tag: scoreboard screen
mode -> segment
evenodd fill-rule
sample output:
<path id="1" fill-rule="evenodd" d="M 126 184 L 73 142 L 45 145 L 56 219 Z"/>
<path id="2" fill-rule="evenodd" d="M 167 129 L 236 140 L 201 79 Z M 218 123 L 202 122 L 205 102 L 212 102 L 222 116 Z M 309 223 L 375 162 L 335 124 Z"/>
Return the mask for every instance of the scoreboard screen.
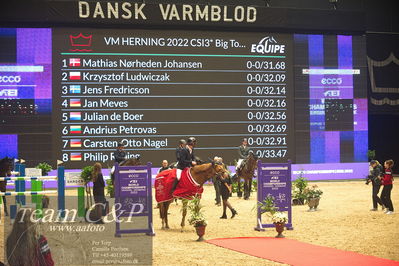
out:
<path id="1" fill-rule="evenodd" d="M 293 35 L 260 33 L 208 32 L 128 30 L 79 29 L 54 29 L 53 34 L 53 120 L 54 154 L 66 162 L 69 167 L 77 168 L 90 162 L 110 162 L 119 143 L 123 143 L 128 157 L 139 156 L 147 161 L 160 162 L 164 159 L 175 160 L 175 151 L 179 140 L 192 136 L 197 139 L 196 156 L 204 160 L 216 155 L 224 157 L 225 162 L 232 164 L 238 157 L 237 148 L 246 137 L 255 154 L 270 161 L 285 161 L 294 157 L 292 117 L 293 108 L 292 51 Z"/>

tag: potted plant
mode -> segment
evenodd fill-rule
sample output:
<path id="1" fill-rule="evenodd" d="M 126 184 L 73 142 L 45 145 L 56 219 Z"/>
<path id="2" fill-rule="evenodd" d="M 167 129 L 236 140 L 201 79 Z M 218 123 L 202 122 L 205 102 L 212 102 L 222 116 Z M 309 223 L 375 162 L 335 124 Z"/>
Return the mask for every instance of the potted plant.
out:
<path id="1" fill-rule="evenodd" d="M 263 215 L 263 213 L 265 213 L 270 217 L 278 233 L 277 238 L 280 238 L 285 237 L 281 234 L 284 230 L 285 225 L 288 221 L 288 217 L 286 213 L 278 211 L 278 207 L 276 207 L 274 201 L 274 197 L 270 195 L 269 194 L 262 202 L 258 202 L 258 207 Z"/>
<path id="2" fill-rule="evenodd" d="M 301 172 L 298 178 L 293 181 L 292 191 L 293 205 L 304 205 L 306 199 L 306 195 L 304 192 L 305 188 L 308 186 L 308 182 L 306 178 L 302 176 L 303 172 Z"/>
<path id="3" fill-rule="evenodd" d="M 309 210 L 307 211 L 316 211 L 319 204 L 319 202 L 320 198 L 323 193 L 321 189 L 319 189 L 317 185 L 312 185 L 311 187 L 307 187 L 304 191 L 304 192 L 306 196 L 306 201 L 309 207 Z"/>
<path id="4" fill-rule="evenodd" d="M 288 221 L 288 217 L 286 213 L 277 211 L 272 216 L 272 220 L 275 226 L 276 230 L 278 234 L 276 237 L 277 238 L 284 238 L 284 235 L 281 233 L 284 231 L 284 227 L 285 225 Z"/>
<path id="5" fill-rule="evenodd" d="M 44 162 L 43 163 L 39 163 L 35 168 L 37 169 L 41 169 L 42 173 L 42 176 L 47 176 L 50 171 L 52 171 L 52 168 L 48 163 Z"/>
<path id="6" fill-rule="evenodd" d="M 204 239 L 203 237 L 205 233 L 205 229 L 207 224 L 207 220 L 206 222 L 202 209 L 203 207 L 200 203 L 200 198 L 197 194 L 193 199 L 189 201 L 188 205 L 189 213 L 190 211 L 190 216 L 188 220 L 189 224 L 194 226 L 196 230 L 196 232 L 199 237 L 196 241 L 203 241 Z"/>

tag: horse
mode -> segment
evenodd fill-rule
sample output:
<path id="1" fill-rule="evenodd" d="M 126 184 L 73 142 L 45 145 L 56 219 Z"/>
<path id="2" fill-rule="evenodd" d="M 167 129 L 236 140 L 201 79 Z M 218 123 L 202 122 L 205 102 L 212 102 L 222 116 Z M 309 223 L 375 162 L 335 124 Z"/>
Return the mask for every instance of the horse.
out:
<path id="1" fill-rule="evenodd" d="M 206 163 L 201 165 L 197 165 L 189 169 L 191 175 L 194 181 L 201 186 L 208 180 L 217 175 L 221 175 L 227 172 L 223 164 L 212 162 L 210 163 Z M 160 217 L 162 221 L 162 229 L 169 229 L 168 220 L 168 210 L 170 205 L 173 200 L 161 202 L 159 203 Z M 181 231 L 183 231 L 185 224 L 185 218 L 187 213 L 187 209 L 188 199 L 182 199 L 182 212 Z"/>
<path id="2" fill-rule="evenodd" d="M 119 166 L 134 166 L 141 165 L 140 157 L 139 156 L 137 157 L 133 157 L 125 160 L 120 163 Z M 114 170 L 115 172 L 115 167 L 112 167 L 110 174 L 111 179 L 112 181 L 112 185 L 114 185 L 115 177 Z"/>
<path id="3" fill-rule="evenodd" d="M 258 159 L 256 155 L 252 152 L 251 151 L 246 159 L 245 159 L 236 173 L 238 185 L 238 189 L 237 193 L 238 197 L 242 197 L 241 186 L 241 178 L 245 179 L 244 180 L 244 200 L 248 200 L 250 196 L 252 185 L 252 179 L 254 175 L 255 171 L 257 167 L 257 161 Z"/>
<path id="4" fill-rule="evenodd" d="M 6 177 L 11 176 L 11 172 L 13 167 L 13 159 L 11 158 L 6 157 L 0 160 L 0 177 Z M 0 191 L 2 192 L 6 192 L 7 181 L 5 179 L 4 181 L 0 181 Z M 4 208 L 4 212 L 7 217 L 8 215 L 7 204 L 6 200 L 6 196 L 2 196 L 3 200 Z"/>

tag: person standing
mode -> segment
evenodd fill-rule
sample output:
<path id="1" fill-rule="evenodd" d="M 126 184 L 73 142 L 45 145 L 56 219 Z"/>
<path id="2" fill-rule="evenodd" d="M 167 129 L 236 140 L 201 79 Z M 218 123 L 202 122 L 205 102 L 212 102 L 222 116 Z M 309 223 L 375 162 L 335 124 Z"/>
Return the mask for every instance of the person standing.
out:
<path id="1" fill-rule="evenodd" d="M 229 208 L 232 213 L 231 219 L 232 218 L 233 218 L 238 214 L 237 212 L 232 206 L 228 200 L 232 191 L 232 184 L 230 176 L 227 172 L 222 176 L 220 178 L 220 184 L 219 182 L 220 189 L 220 193 L 222 198 L 223 204 L 223 213 L 220 219 L 227 219 L 227 215 L 226 213 L 227 207 Z M 222 158 L 219 157 L 221 162 Z"/>
<path id="2" fill-rule="evenodd" d="M 217 175 L 212 178 L 212 182 L 215 190 L 215 205 L 220 206 L 221 206 L 221 202 L 220 185 L 220 180 Z M 215 156 L 214 159 L 215 162 L 219 161 L 221 158 L 222 157 Z"/>
<path id="3" fill-rule="evenodd" d="M 162 162 L 162 166 L 163 167 L 159 168 L 158 173 L 162 172 L 162 171 L 170 169 L 169 164 L 168 166 L 168 162 L 167 160 L 163 160 Z"/>
<path id="4" fill-rule="evenodd" d="M 382 202 L 386 208 L 386 214 L 391 215 L 389 214 L 393 214 L 394 210 L 391 198 L 391 193 L 393 186 L 393 181 L 392 168 L 394 164 L 394 160 L 388 160 L 384 162 L 384 164 L 385 170 L 381 179 L 383 187 L 383 189 L 381 193 L 381 198 Z"/>
<path id="5" fill-rule="evenodd" d="M 378 209 L 378 204 L 381 205 L 383 210 L 385 208 L 382 202 L 382 201 L 378 195 L 381 185 L 381 181 L 380 177 L 383 171 L 382 165 L 376 160 L 372 160 L 370 163 L 371 170 L 366 183 L 367 185 L 370 181 L 372 184 L 372 194 L 373 208 L 369 210 L 372 211 L 377 211 Z"/>
<path id="6" fill-rule="evenodd" d="M 95 209 L 96 217 L 99 219 L 94 223 L 99 224 L 103 224 L 104 222 L 102 221 L 103 213 L 103 209 L 106 209 L 107 203 L 104 192 L 105 184 L 104 179 L 102 173 L 102 167 L 100 163 L 95 163 L 92 171 L 91 176 L 93 184 L 93 193 L 95 205 Z"/>
<path id="7" fill-rule="evenodd" d="M 121 143 L 118 143 L 118 145 L 117 149 L 114 153 L 114 158 L 115 162 L 119 164 L 126 159 L 126 152 L 124 151 L 124 147 L 123 143 L 119 142 Z"/>

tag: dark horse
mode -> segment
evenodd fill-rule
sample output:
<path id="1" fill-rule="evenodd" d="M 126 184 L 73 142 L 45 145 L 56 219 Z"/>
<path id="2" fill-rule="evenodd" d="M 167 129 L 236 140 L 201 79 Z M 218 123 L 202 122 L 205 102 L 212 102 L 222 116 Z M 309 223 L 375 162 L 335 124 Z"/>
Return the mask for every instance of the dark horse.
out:
<path id="1" fill-rule="evenodd" d="M 123 161 L 118 165 L 120 166 L 134 166 L 141 165 L 140 157 L 134 157 L 127 159 Z M 111 170 L 110 176 L 111 176 L 112 183 L 114 186 L 115 177 L 114 170 L 114 166 Z"/>
<path id="2" fill-rule="evenodd" d="M 7 177 L 11 176 L 11 172 L 13 167 L 13 159 L 11 158 L 6 157 L 0 160 L 0 177 Z M 6 192 L 7 181 L 0 181 L 0 191 L 2 192 Z M 3 200 L 4 208 L 4 212 L 7 217 L 8 215 L 8 211 L 7 207 L 6 196 L 2 196 Z"/>
<path id="3" fill-rule="evenodd" d="M 207 163 L 190 168 L 190 173 L 195 182 L 201 186 L 208 180 L 215 176 L 225 174 L 226 170 L 224 165 L 213 162 L 211 163 Z M 160 215 L 161 220 L 162 218 L 162 229 L 169 229 L 168 220 L 168 210 L 172 200 L 159 203 Z M 182 213 L 181 230 L 183 231 L 185 224 L 185 217 L 187 213 L 187 206 L 188 200 L 182 199 L 183 204 L 182 209 Z"/>
<path id="4" fill-rule="evenodd" d="M 237 171 L 236 176 L 237 174 L 238 189 L 237 193 L 240 198 L 242 194 L 241 189 L 241 178 L 245 179 L 244 180 L 244 199 L 247 200 L 249 199 L 252 187 L 252 181 L 255 171 L 257 167 L 257 161 L 258 159 L 256 155 L 252 152 L 250 152 L 248 156 L 243 162 L 241 165 L 240 169 L 237 169 Z"/>

